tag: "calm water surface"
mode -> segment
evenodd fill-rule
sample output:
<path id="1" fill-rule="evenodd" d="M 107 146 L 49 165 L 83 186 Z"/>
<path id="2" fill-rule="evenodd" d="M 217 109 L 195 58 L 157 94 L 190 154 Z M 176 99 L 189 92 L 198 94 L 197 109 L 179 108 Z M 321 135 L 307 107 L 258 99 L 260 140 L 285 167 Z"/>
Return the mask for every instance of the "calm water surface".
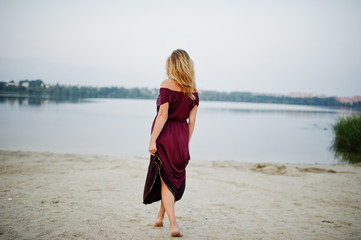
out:
<path id="1" fill-rule="evenodd" d="M 196 126 L 190 147 L 192 160 L 202 159 L 215 160 L 230 160 L 244 162 L 303 163 L 333 163 L 337 162 L 328 150 L 333 138 L 331 127 L 338 117 L 350 115 L 353 111 L 332 108 L 290 105 L 201 101 L 197 117 Z M 88 99 L 75 103 L 57 103 L 47 100 L 23 99 L 0 97 L 0 150 L 40 151 L 71 153 L 148 156 L 147 151 L 151 125 L 156 113 L 155 100 L 107 99 Z"/>

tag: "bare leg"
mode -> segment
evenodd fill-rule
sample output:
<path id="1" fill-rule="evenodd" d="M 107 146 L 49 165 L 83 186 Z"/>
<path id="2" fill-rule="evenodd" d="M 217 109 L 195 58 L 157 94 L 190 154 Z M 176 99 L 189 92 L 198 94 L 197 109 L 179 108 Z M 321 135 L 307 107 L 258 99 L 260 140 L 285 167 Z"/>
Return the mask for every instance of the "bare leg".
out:
<path id="1" fill-rule="evenodd" d="M 184 236 L 180 233 L 177 222 L 176 222 L 174 205 L 175 201 L 173 194 L 171 192 L 161 178 L 161 188 L 162 202 L 166 212 L 167 212 L 168 217 L 170 224 L 171 235 L 174 237 L 181 237 Z"/>
<path id="2" fill-rule="evenodd" d="M 154 227 L 163 227 L 163 221 L 165 213 L 165 209 L 163 203 L 163 201 L 161 201 L 160 209 L 158 213 L 156 223 L 155 221 Z"/>

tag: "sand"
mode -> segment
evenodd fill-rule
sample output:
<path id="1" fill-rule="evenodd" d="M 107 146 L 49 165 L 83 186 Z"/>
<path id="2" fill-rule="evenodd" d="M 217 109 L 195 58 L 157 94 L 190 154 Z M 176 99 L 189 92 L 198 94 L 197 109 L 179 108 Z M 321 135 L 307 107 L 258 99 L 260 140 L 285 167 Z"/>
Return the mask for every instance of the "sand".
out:
<path id="1" fill-rule="evenodd" d="M 176 203 L 176 213 L 184 239 L 361 239 L 361 167 L 349 165 L 279 165 L 262 163 L 258 164 L 229 162 L 191 161 L 187 169 L 187 186 L 183 199 Z M 23 152 L 0 151 L 0 239 L 171 239 L 167 217 L 163 228 L 152 227 L 160 204 L 142 205 L 143 189 L 149 158 Z"/>

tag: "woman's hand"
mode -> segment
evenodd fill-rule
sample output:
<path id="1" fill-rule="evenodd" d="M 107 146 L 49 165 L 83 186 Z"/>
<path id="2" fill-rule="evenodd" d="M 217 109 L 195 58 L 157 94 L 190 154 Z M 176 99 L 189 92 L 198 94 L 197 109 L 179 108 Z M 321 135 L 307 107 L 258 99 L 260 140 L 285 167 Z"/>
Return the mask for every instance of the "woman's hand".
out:
<path id="1" fill-rule="evenodd" d="M 149 153 L 153 156 L 155 156 L 156 151 L 157 153 L 156 142 L 150 142 L 148 152 L 149 150 Z"/>

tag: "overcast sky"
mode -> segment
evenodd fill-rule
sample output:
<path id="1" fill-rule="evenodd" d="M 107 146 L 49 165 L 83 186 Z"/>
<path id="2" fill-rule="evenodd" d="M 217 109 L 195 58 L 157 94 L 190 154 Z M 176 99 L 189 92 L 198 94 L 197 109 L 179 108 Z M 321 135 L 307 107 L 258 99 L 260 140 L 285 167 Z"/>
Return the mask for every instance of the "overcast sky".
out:
<path id="1" fill-rule="evenodd" d="M 157 88 L 162 80 L 166 78 L 165 69 L 165 61 L 174 49 L 181 48 L 187 50 L 195 63 L 197 87 L 201 90 L 247 91 L 262 93 L 281 93 L 300 92 L 344 96 L 361 95 L 361 1 L 340 0 L 260 1 L 255 0 L 245 1 L 150 0 L 138 1 L 102 0 L 97 1 L 81 0 L 42 1 L 28 0 L 0 0 L 0 81 L 31 79 L 42 79 L 44 82 L 77 85 L 140 87 Z"/>

